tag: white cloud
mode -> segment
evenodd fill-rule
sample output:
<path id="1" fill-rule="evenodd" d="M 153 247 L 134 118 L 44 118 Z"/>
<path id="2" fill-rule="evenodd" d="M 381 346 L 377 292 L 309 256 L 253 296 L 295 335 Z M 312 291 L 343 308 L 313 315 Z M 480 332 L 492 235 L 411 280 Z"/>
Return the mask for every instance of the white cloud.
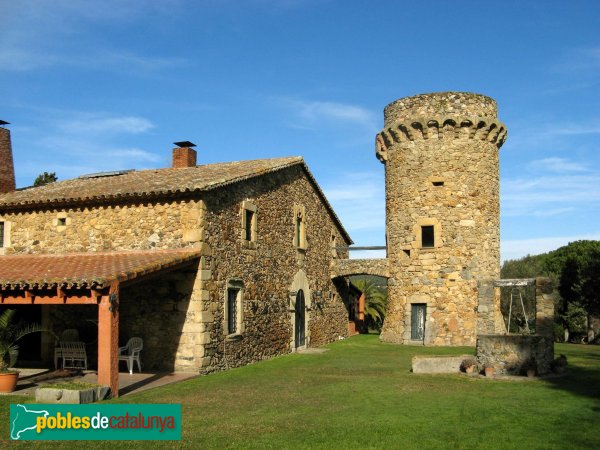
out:
<path id="1" fill-rule="evenodd" d="M 75 177 L 87 173 L 134 168 L 141 169 L 160 166 L 167 155 L 153 152 L 143 148 L 139 143 L 147 140 L 137 136 L 149 133 L 154 127 L 152 122 L 143 117 L 111 114 L 104 112 L 88 112 L 42 108 L 34 111 L 37 115 L 37 126 L 26 133 L 29 137 L 27 145 L 39 155 L 34 166 L 27 161 L 20 162 L 21 174 L 25 179 L 30 180 L 40 171 L 41 166 L 47 171 L 55 171 L 61 180 Z M 20 134 L 12 141 L 18 146 Z"/>
<path id="2" fill-rule="evenodd" d="M 290 98 L 275 98 L 274 100 L 277 105 L 288 110 L 290 114 L 296 118 L 296 121 L 289 120 L 290 126 L 297 128 L 312 129 L 322 126 L 331 126 L 332 124 L 358 126 L 374 134 L 377 129 L 377 121 L 378 115 L 367 109 L 357 105 L 327 101 L 309 101 Z"/>
<path id="3" fill-rule="evenodd" d="M 155 126 L 150 121 L 144 118 L 132 116 L 112 117 L 94 117 L 94 114 L 84 114 L 85 118 L 69 120 L 58 125 L 64 132 L 77 134 L 96 133 L 110 133 L 117 134 L 121 133 L 136 134 L 147 132 Z"/>
<path id="4" fill-rule="evenodd" d="M 531 161 L 528 166 L 533 172 L 542 174 L 528 177 L 501 179 L 501 197 L 502 215 L 506 217 L 515 216 L 531 216 L 544 217 L 555 216 L 571 212 L 582 207 L 597 207 L 600 202 L 600 172 L 590 170 L 583 164 L 565 158 L 554 157 Z"/>
<path id="5" fill-rule="evenodd" d="M 342 222 L 358 245 L 384 245 L 384 242 L 375 242 L 365 241 L 365 239 L 385 239 L 385 199 L 383 173 L 374 172 L 364 172 L 360 173 L 340 174 L 338 183 L 324 187 L 324 192 Z"/>
<path id="6" fill-rule="evenodd" d="M 370 122 L 373 118 L 373 113 L 361 107 L 353 105 L 326 101 L 298 101 L 294 103 L 299 109 L 299 114 L 305 119 L 312 122 L 324 119 L 330 119 L 358 123 Z"/>
<path id="7" fill-rule="evenodd" d="M 104 152 L 105 155 L 113 158 L 117 158 L 129 161 L 134 161 L 138 167 L 141 162 L 157 162 L 161 160 L 161 158 L 159 155 L 137 148 L 124 148 L 122 149 L 110 149 Z"/>
<path id="8" fill-rule="evenodd" d="M 502 261 L 509 259 L 517 259 L 528 255 L 534 255 L 551 251 L 575 241 L 582 240 L 600 240 L 600 232 L 575 236 L 562 236 L 528 239 L 506 240 L 501 240 L 501 257 Z"/>
<path id="9" fill-rule="evenodd" d="M 587 167 L 580 163 L 574 162 L 569 160 L 565 158 L 554 157 L 530 161 L 529 166 L 536 170 L 542 171 L 559 172 L 577 172 L 588 171 Z"/>
<path id="10" fill-rule="evenodd" d="M 582 48 L 574 49 L 565 56 L 555 65 L 555 69 L 561 72 L 583 74 L 597 74 L 597 69 L 600 68 L 600 47 L 590 47 L 586 48 Z"/>
<path id="11" fill-rule="evenodd" d="M 112 48 L 107 44 L 108 40 L 95 38 L 93 30 L 97 24 L 110 23 L 127 23 L 154 16 L 156 20 L 164 20 L 165 15 L 171 14 L 178 9 L 179 0 L 165 0 L 158 2 L 151 0 L 130 1 L 126 0 L 104 0 L 100 2 L 82 2 L 67 0 L 41 1 L 37 0 L 21 0 L 17 2 L 5 2 L 0 29 L 0 71 L 26 71 L 59 65 L 63 67 L 83 67 L 104 70 L 124 71 L 129 70 L 133 73 L 162 69 L 175 64 L 181 65 L 183 61 L 178 58 L 150 56 L 122 48 Z"/>
<path id="12" fill-rule="evenodd" d="M 547 134 L 554 135 L 566 135 L 570 136 L 575 135 L 600 134 L 600 123 L 592 122 L 593 123 L 582 124 L 568 124 L 560 125 L 553 127 L 549 127 L 546 131 Z"/>

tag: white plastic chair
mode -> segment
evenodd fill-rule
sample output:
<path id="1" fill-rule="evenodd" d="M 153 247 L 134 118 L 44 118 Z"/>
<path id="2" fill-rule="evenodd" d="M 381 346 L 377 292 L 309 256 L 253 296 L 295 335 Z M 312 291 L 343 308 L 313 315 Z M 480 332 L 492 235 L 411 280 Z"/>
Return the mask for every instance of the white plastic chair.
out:
<path id="1" fill-rule="evenodd" d="M 140 353 L 143 348 L 143 339 L 138 337 L 134 337 L 130 338 L 125 346 L 119 348 L 119 361 L 126 361 L 128 370 L 131 376 L 133 372 L 133 365 L 134 361 L 137 362 L 138 369 L 141 373 Z"/>

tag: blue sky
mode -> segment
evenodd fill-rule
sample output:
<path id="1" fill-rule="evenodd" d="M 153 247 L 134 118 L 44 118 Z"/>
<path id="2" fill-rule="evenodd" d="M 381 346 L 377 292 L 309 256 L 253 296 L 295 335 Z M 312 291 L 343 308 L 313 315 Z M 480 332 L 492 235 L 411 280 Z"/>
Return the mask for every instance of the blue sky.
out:
<path id="1" fill-rule="evenodd" d="M 423 93 L 452 90 L 482 93 L 498 100 L 500 118 L 508 127 L 510 136 L 501 150 L 501 218 L 502 258 L 511 258 L 550 250 L 575 239 L 600 239 L 600 1 L 504 1 L 488 6 L 481 2 L 463 1 L 443 2 L 288 0 L 136 0 L 70 1 L 0 0 L 0 119 L 10 122 L 18 186 L 28 186 L 40 171 L 55 171 L 61 180 L 96 171 L 168 167 L 173 141 L 190 140 L 198 145 L 200 163 L 297 155 L 303 156 L 357 245 L 384 245 L 384 169 L 374 156 L 374 137 L 383 125 L 383 107 L 398 98 Z"/>

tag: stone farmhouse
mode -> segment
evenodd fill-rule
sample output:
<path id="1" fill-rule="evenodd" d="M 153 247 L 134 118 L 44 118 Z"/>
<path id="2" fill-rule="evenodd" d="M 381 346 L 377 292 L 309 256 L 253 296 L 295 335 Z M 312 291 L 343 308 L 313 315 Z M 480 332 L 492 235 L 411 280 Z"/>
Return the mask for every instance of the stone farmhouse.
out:
<path id="1" fill-rule="evenodd" d="M 35 188 L 15 189 L 9 129 L 0 128 L 2 167 L 0 182 L 0 305 L 35 310 L 42 323 L 58 334 L 66 328 L 91 328 L 98 341 L 97 353 L 99 381 L 118 393 L 118 347 L 134 336 L 144 339 L 142 359 L 145 370 L 164 370 L 209 372 L 247 364 L 309 346 L 318 346 L 348 335 L 348 312 L 344 303 L 348 295 L 348 283 L 342 278 L 331 279 L 331 268 L 337 258 L 347 258 L 351 240 L 301 157 L 294 157 L 197 165 L 193 144 L 186 142 L 173 150 L 173 167 L 164 169 L 92 174 Z M 42 360 L 50 361 L 55 341 L 46 336 L 39 345 Z"/>
<path id="2" fill-rule="evenodd" d="M 499 187 L 499 150 L 507 138 L 507 128 L 497 117 L 497 102 L 483 95 L 458 92 L 441 92 L 398 99 L 384 109 L 384 127 L 375 138 L 376 157 L 385 165 L 387 258 L 370 260 L 348 259 L 349 237 L 301 158 L 284 158 L 196 166 L 196 152 L 185 142 L 173 152 L 173 168 L 97 174 L 32 189 L 15 190 L 9 130 L 0 130 L 0 253 L 0 303 L 39 305 L 43 322 L 58 329 L 86 321 L 97 321 L 99 379 L 115 387 L 117 346 L 129 336 L 141 336 L 145 341 L 144 360 L 146 367 L 209 372 L 248 363 L 310 345 L 320 345 L 348 334 L 361 327 L 361 295 L 350 288 L 346 277 L 362 273 L 388 278 L 388 310 L 380 338 L 387 342 L 424 345 L 475 345 L 478 334 L 500 333 L 504 327 L 499 313 L 499 298 L 489 288 L 500 275 Z"/>

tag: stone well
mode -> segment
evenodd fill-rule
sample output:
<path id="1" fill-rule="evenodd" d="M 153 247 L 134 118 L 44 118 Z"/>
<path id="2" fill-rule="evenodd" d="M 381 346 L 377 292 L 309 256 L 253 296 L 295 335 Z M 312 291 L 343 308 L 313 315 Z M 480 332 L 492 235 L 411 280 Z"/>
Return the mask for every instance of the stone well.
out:
<path id="1" fill-rule="evenodd" d="M 537 374 L 542 375 L 550 372 L 552 362 L 554 358 L 554 338 L 553 334 L 554 306 L 553 286 L 548 278 L 536 278 L 534 279 L 506 280 L 493 280 L 479 285 L 479 315 L 478 319 L 479 333 L 477 339 L 477 361 L 480 366 L 487 364 L 494 366 L 495 370 L 502 374 L 518 375 L 523 373 L 525 363 L 531 360 L 535 361 Z M 500 287 L 525 286 L 535 284 L 536 298 L 536 335 L 516 334 L 508 334 L 503 321 L 498 319 L 500 308 L 499 303 L 500 299 L 499 292 Z"/>

